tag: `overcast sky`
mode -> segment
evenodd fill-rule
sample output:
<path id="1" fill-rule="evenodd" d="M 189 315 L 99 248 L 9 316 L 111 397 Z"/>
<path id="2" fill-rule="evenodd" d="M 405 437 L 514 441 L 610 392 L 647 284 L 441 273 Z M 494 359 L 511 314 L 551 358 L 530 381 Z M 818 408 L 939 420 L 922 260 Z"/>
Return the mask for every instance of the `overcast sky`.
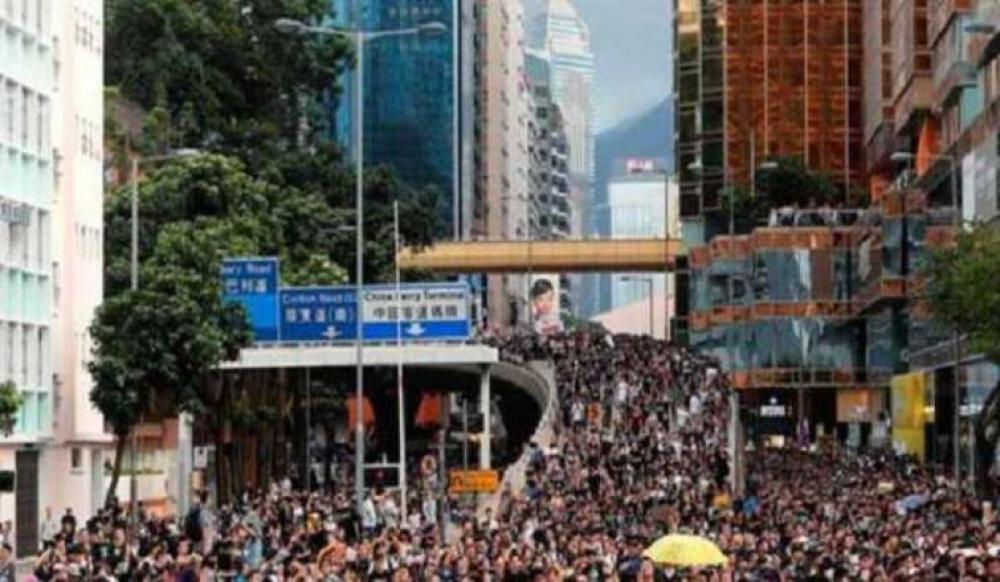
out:
<path id="1" fill-rule="evenodd" d="M 671 42 L 672 0 L 572 0 L 591 29 L 592 47 L 597 63 L 596 81 L 597 85 L 597 132 L 644 111 L 667 97 L 671 90 L 672 63 Z"/>

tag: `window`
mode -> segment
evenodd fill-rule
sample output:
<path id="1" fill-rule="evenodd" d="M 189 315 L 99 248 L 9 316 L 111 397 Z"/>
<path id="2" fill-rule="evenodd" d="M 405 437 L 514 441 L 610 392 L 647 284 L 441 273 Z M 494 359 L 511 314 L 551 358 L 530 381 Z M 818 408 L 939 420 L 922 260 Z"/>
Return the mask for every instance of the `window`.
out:
<path id="1" fill-rule="evenodd" d="M 29 142 L 29 135 L 32 118 L 30 114 L 32 95 L 28 89 L 21 89 L 21 101 L 20 106 L 21 116 L 20 139 L 19 144 L 22 149 L 27 149 Z"/>
<path id="2" fill-rule="evenodd" d="M 12 143 L 14 139 L 15 127 L 16 97 L 18 93 L 17 88 L 12 82 L 6 83 L 2 104 L 0 102 L 0 135 L 6 141 Z"/>
<path id="3" fill-rule="evenodd" d="M 81 472 L 83 469 L 83 458 L 82 451 L 80 447 L 72 447 L 71 450 L 70 460 L 71 464 L 71 471 L 76 472 Z"/>
<path id="4" fill-rule="evenodd" d="M 47 158 L 49 154 L 48 150 L 50 145 L 50 122 L 49 104 L 47 99 L 40 97 L 37 110 L 37 149 L 40 157 Z"/>

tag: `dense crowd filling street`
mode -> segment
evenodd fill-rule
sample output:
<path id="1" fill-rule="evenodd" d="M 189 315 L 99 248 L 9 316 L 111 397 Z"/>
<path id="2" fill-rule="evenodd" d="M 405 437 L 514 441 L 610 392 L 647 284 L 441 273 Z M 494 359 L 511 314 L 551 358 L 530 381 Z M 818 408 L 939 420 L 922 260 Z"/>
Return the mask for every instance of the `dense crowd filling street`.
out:
<path id="1" fill-rule="evenodd" d="M 759 450 L 749 453 L 746 494 L 735 496 L 729 487 L 728 388 L 713 361 L 651 338 L 580 332 L 547 337 L 523 336 L 490 339 L 508 361 L 551 360 L 556 368 L 558 399 L 552 443 L 529 443 L 524 490 L 501 492 L 497 512 L 448 511 L 448 526 L 441 532 L 434 487 L 414 491 L 405 516 L 393 494 L 369 491 L 360 515 L 352 510 L 352 491 L 337 489 L 309 494 L 294 491 L 285 480 L 219 508 L 204 500 L 189 514 L 170 521 L 143 516 L 137 544 L 129 545 L 125 510 L 113 509 L 83 524 L 70 516 L 52 516 L 43 526 L 47 545 L 35 562 L 33 577 L 41 580 L 616 580 L 1000 580 L 1000 523 L 990 503 L 960 495 L 951 482 L 906 459 L 814 449 Z M 697 534 L 714 540 L 729 558 L 728 566 L 700 568 L 660 566 L 643 557 L 643 550 L 658 537 L 670 532 Z"/>

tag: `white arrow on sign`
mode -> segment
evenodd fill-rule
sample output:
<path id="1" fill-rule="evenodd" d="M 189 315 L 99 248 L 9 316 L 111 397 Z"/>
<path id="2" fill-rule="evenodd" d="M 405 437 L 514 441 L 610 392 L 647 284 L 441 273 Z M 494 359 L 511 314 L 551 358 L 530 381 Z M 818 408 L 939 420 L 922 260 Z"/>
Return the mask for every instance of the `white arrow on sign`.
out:
<path id="1" fill-rule="evenodd" d="M 338 338 L 341 334 L 339 330 L 334 326 L 328 326 L 326 330 L 323 332 L 322 336 L 328 340 L 332 341 Z"/>
<path id="2" fill-rule="evenodd" d="M 406 328 L 406 334 L 413 336 L 421 336 L 425 331 L 425 329 L 419 322 L 415 322 Z"/>

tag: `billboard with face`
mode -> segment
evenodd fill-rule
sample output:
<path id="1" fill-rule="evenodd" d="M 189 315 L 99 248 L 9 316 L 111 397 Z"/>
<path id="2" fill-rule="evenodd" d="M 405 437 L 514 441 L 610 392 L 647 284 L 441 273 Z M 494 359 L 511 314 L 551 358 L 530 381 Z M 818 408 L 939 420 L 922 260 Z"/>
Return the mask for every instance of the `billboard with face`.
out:
<path id="1" fill-rule="evenodd" d="M 535 332 L 544 335 L 563 332 L 561 313 L 559 279 L 558 275 L 550 274 L 538 274 L 531 277 L 529 293 L 529 303 L 531 311 L 532 323 Z"/>

